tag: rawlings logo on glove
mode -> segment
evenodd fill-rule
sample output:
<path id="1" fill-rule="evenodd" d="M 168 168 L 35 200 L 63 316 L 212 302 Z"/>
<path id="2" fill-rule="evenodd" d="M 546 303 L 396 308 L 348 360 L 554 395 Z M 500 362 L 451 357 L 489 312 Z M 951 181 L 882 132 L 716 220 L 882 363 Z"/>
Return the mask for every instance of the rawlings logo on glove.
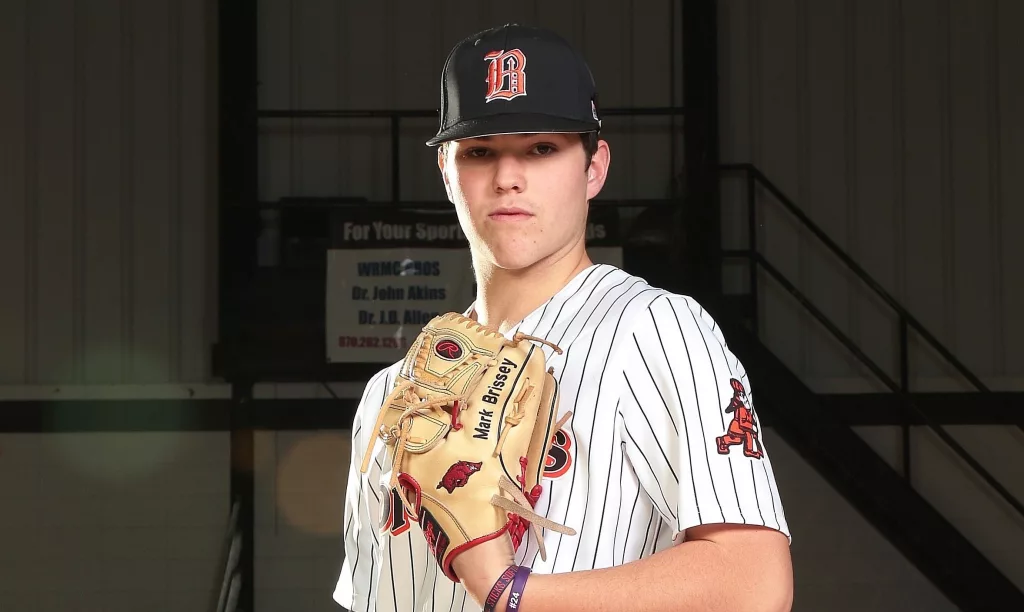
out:
<path id="1" fill-rule="evenodd" d="M 517 333 L 511 340 L 455 312 L 435 317 L 422 331 L 407 353 L 393 389 L 383 403 L 361 469 L 366 473 L 377 439 L 383 440 L 391 459 L 390 489 L 400 498 L 411 518 L 419 523 L 429 547 L 446 576 L 454 582 L 460 581 L 451 568 L 453 557 L 476 544 L 507 533 L 517 550 L 528 528 L 533 528 L 542 559 L 547 559 L 541 528 L 551 529 L 567 535 L 576 535 L 574 530 L 537 515 L 533 508 L 542 492 L 541 480 L 554 433 L 568 420 L 568 413 L 557 422 L 558 386 L 537 343 L 550 345 L 559 354 L 561 349 L 541 339 Z"/>

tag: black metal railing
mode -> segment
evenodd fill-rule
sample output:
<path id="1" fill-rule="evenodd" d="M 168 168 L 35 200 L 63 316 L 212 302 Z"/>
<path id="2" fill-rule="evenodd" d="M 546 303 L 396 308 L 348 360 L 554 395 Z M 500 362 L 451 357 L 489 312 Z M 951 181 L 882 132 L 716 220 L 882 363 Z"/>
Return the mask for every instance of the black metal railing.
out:
<path id="1" fill-rule="evenodd" d="M 242 579 L 239 560 L 242 553 L 243 537 L 239 525 L 239 518 L 240 502 L 236 501 L 232 505 L 227 529 L 223 536 L 224 556 L 224 569 L 220 586 L 219 595 L 215 608 L 215 612 L 235 612 L 240 594 Z"/>
<path id="2" fill-rule="evenodd" d="M 389 123 L 389 136 L 391 159 L 391 201 L 401 202 L 401 173 L 400 144 L 401 124 L 404 119 L 439 118 L 438 110 L 410 109 L 406 110 L 312 109 L 259 109 L 256 114 L 258 119 L 387 119 Z M 635 107 L 602 109 L 601 113 L 602 117 L 628 116 L 659 116 L 672 117 L 684 114 L 682 107 L 671 106 L 667 107 Z M 670 168 L 675 168 L 676 145 L 669 143 Z"/>
<path id="3" fill-rule="evenodd" d="M 759 335 L 758 314 L 758 270 L 763 269 L 889 389 L 900 396 L 906 413 L 913 412 L 996 492 L 1023 517 L 1024 506 L 946 431 L 917 406 L 910 394 L 908 329 L 913 329 L 937 352 L 980 392 L 989 393 L 988 387 L 945 347 L 910 313 L 823 231 L 753 164 L 728 164 L 720 167 L 723 173 L 742 173 L 745 179 L 748 222 L 748 249 L 723 250 L 723 257 L 727 259 L 745 258 L 751 262 L 748 269 L 753 331 Z M 760 253 L 757 240 L 757 189 L 759 185 L 769 193 L 851 271 L 895 311 L 899 319 L 900 381 L 896 382 L 783 274 Z M 904 477 L 910 480 L 910 429 L 908 418 L 903 425 Z"/>

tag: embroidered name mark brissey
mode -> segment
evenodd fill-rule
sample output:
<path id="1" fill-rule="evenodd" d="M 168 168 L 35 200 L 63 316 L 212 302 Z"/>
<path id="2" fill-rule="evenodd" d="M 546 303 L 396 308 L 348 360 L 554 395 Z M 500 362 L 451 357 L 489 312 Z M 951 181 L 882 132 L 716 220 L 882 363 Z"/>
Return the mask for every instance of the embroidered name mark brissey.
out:
<path id="1" fill-rule="evenodd" d="M 497 404 L 503 388 L 509 384 L 508 377 L 516 369 L 520 366 L 506 357 L 503 360 L 498 369 L 499 373 L 495 377 L 494 381 L 487 387 L 485 394 L 481 397 L 482 401 L 493 405 Z M 474 438 L 485 440 L 489 438 L 493 415 L 493 411 L 481 409 L 479 413 L 480 417 L 480 423 L 475 429 Z"/>

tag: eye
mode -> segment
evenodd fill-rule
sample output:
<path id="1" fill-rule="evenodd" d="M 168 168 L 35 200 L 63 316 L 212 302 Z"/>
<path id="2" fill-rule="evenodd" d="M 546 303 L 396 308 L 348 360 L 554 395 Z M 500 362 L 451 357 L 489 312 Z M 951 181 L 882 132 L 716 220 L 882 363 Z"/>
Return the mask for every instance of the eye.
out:
<path id="1" fill-rule="evenodd" d="M 473 148 L 468 148 L 462 152 L 462 157 L 470 159 L 477 159 L 486 157 L 489 153 L 488 149 L 481 147 L 471 147 Z"/>
<path id="2" fill-rule="evenodd" d="M 551 144 L 545 143 L 539 143 L 533 146 L 531 150 L 536 155 L 544 156 L 549 155 L 556 152 L 557 148 Z"/>

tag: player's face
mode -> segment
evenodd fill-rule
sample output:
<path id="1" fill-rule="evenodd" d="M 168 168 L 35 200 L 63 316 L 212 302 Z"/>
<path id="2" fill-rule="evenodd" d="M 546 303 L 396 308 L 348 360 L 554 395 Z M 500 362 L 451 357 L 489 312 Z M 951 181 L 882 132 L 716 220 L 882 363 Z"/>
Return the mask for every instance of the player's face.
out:
<path id="1" fill-rule="evenodd" d="M 439 157 L 439 164 L 450 200 L 455 204 L 461 224 L 476 255 L 502 269 L 522 269 L 543 261 L 556 261 L 583 247 L 589 201 L 599 193 L 605 181 L 609 158 L 608 146 L 602 140 L 588 170 L 583 145 L 577 134 L 533 134 L 529 135 L 505 135 L 452 142 Z"/>

